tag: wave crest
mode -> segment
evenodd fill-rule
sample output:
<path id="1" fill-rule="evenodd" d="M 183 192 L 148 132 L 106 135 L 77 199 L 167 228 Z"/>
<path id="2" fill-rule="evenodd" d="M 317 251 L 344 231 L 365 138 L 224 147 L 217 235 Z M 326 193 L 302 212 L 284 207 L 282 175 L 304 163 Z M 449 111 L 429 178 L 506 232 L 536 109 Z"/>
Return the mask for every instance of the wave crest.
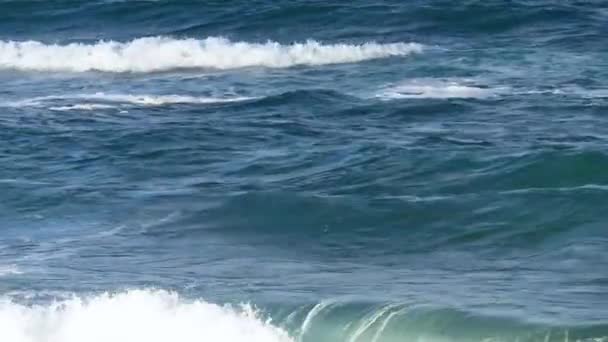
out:
<path id="1" fill-rule="evenodd" d="M 19 42 L 13 41 L 0 41 L 0 69 L 64 72 L 84 72 L 88 71 L 145 73 L 187 68 L 229 69 L 251 67 L 283 68 L 299 65 L 318 65 L 359 62 L 365 60 L 405 55 L 422 51 L 422 45 L 415 43 L 402 43 L 382 44 L 371 42 L 358 45 L 342 44 L 323 44 L 313 40 L 285 45 L 270 41 L 263 43 L 233 42 L 223 37 L 211 37 L 204 39 L 176 39 L 165 37 L 149 37 L 135 39 L 129 42 L 101 41 L 94 44 L 73 43 L 65 45 L 50 44 L 34 41 Z"/>

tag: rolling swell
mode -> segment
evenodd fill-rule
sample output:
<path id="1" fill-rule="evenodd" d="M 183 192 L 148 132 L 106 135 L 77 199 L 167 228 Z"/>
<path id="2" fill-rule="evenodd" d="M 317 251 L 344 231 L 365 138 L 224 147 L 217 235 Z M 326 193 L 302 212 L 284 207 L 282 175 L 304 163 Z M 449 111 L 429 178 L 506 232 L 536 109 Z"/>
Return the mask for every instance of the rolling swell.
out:
<path id="1" fill-rule="evenodd" d="M 398 155 L 396 151 L 362 146 L 359 150 L 344 150 L 341 159 L 336 152 L 316 155 L 301 152 L 298 157 L 289 157 L 291 167 L 285 167 L 283 153 L 269 155 L 241 162 L 231 161 L 226 173 L 217 173 L 214 184 L 197 183 L 183 190 L 189 194 L 199 189 L 208 187 L 234 194 L 220 200 L 202 212 L 193 212 L 177 231 L 164 225 L 148 233 L 161 236 L 169 235 L 186 239 L 195 234 L 218 234 L 225 238 L 281 249 L 286 248 L 328 261 L 338 257 L 342 251 L 357 251 L 357 255 L 345 254 L 361 263 L 375 263 L 375 257 L 381 255 L 397 257 L 413 253 L 422 255 L 434 250 L 452 250 L 509 248 L 520 251 L 523 255 L 513 257 L 518 263 L 545 262 L 545 257 L 567 247 L 567 241 L 578 229 L 585 228 L 589 244 L 601 238 L 601 207 L 580 207 L 575 204 L 600 201 L 606 193 L 605 180 L 595 170 L 607 157 L 599 153 L 582 153 L 556 157 L 556 153 L 541 153 L 491 161 L 455 158 L 429 163 L 420 150 Z M 547 170 L 555 170 L 556 159 L 570 166 L 547 177 Z M 191 224 L 201 219 L 208 224 L 202 230 Z M 416 154 L 423 155 L 408 165 L 395 160 L 413 159 Z M 263 190 L 270 187 L 283 189 L 279 191 Z M 532 259 L 528 259 L 535 250 L 539 253 Z M 447 169 L 456 177 L 446 177 Z M 403 184 L 401 188 L 394 188 L 395 183 Z M 368 247 L 358 251 L 359 245 Z M 365 193 L 364 199 L 356 195 Z"/>

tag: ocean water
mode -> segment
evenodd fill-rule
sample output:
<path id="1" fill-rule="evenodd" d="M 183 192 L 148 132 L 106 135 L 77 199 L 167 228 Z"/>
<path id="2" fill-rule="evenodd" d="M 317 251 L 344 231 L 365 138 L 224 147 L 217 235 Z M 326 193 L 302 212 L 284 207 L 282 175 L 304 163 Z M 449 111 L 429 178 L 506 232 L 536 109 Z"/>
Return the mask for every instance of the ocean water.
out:
<path id="1" fill-rule="evenodd" d="M 0 342 L 501 342 L 608 342 L 608 7 L 605 1 L 552 0 L 270 1 L 0 0 Z"/>

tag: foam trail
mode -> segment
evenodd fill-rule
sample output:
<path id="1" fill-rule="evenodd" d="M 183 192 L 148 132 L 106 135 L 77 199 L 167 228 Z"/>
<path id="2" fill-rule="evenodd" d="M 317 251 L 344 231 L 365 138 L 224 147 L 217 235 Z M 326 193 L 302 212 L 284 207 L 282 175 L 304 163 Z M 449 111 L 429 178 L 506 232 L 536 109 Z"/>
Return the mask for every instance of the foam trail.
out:
<path id="1" fill-rule="evenodd" d="M 300 336 L 299 340 L 301 341 L 307 332 L 311 325 L 314 318 L 322 311 L 327 307 L 333 304 L 333 302 L 331 301 L 325 301 L 315 305 L 309 312 L 305 318 L 304 322 L 302 324 L 300 331 Z"/>
<path id="2" fill-rule="evenodd" d="M 386 328 L 386 327 L 393 317 L 404 312 L 405 308 L 402 309 L 397 311 L 391 312 L 381 324 L 380 326 L 375 333 L 371 341 L 372 342 L 377 342 Z"/>
<path id="3" fill-rule="evenodd" d="M 356 342 L 359 337 L 387 312 L 392 309 L 396 305 L 387 305 L 387 306 L 379 310 L 372 315 L 358 327 L 356 331 L 353 333 L 349 339 L 349 342 Z"/>
<path id="4" fill-rule="evenodd" d="M 49 107 L 50 110 L 57 111 L 69 111 L 74 110 L 89 111 L 105 109 L 111 109 L 116 107 L 111 105 L 98 104 L 94 104 L 82 103 L 83 104 L 78 104 L 63 106 Z"/>
<path id="5" fill-rule="evenodd" d="M 113 295 L 105 294 L 88 298 L 77 297 L 45 306 L 26 306 L 14 303 L 7 299 L 0 300 L 0 341 L 23 342 L 131 342 L 135 341 L 158 342 L 169 342 L 173 341 L 186 342 L 293 342 L 286 332 L 259 318 L 255 311 L 246 306 L 238 309 L 220 306 L 202 301 L 187 301 L 175 294 L 166 291 L 134 290 Z"/>
<path id="6" fill-rule="evenodd" d="M 86 94 L 73 96 L 76 98 L 121 103 L 128 103 L 137 105 L 158 106 L 169 104 L 204 104 L 223 103 L 244 101 L 254 99 L 251 97 L 234 97 L 226 98 L 204 97 L 200 97 L 185 95 L 144 95 L 122 94 L 113 94 L 98 93 L 88 95 Z"/>
<path id="7" fill-rule="evenodd" d="M 245 101 L 255 99 L 254 97 L 207 97 L 171 94 L 167 95 L 131 94 L 117 94 L 95 93 L 93 94 L 71 94 L 46 96 L 8 102 L 0 104 L 0 106 L 9 107 L 45 107 L 50 102 L 70 100 L 74 100 L 89 101 L 86 103 L 82 103 L 49 107 L 50 110 L 60 111 L 79 110 L 93 110 L 115 108 L 117 104 L 124 104 L 142 106 L 160 106 L 174 104 L 204 104 L 225 103 Z"/>
<path id="8" fill-rule="evenodd" d="M 490 97 L 497 94 L 500 89 L 485 88 L 468 84 L 465 82 L 459 82 L 454 80 L 432 79 L 414 79 L 385 89 L 375 96 L 385 99 L 410 99 L 433 98 L 439 99 L 460 98 L 483 98 Z"/>
<path id="9" fill-rule="evenodd" d="M 405 55 L 422 51 L 422 45 L 414 43 L 402 43 L 382 44 L 371 42 L 358 45 L 344 44 L 322 44 L 313 40 L 285 45 L 270 41 L 263 43 L 233 42 L 221 37 L 211 37 L 204 39 L 176 39 L 165 37 L 149 37 L 135 39 L 128 42 L 100 41 L 94 44 L 73 43 L 64 45 L 46 44 L 36 41 L 0 41 L 0 69 L 7 69 L 60 72 L 82 72 L 91 71 L 114 72 L 135 72 L 140 73 L 189 68 L 231 69 L 257 66 L 261 67 L 280 68 L 302 65 L 318 65 L 359 62 L 365 60 Z"/>

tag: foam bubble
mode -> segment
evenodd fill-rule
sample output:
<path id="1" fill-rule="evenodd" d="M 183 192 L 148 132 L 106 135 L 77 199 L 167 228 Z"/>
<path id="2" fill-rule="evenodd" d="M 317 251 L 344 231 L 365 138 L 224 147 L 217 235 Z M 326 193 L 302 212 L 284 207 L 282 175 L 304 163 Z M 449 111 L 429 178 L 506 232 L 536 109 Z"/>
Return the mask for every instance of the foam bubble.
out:
<path id="1" fill-rule="evenodd" d="M 87 298 L 77 297 L 47 305 L 29 306 L 15 303 L 5 298 L 0 301 L 0 340 L 15 342 L 131 342 L 135 341 L 158 342 L 169 342 L 173 341 L 186 342 L 293 342 L 286 332 L 259 317 L 255 310 L 248 306 L 237 307 L 220 306 L 200 300 L 188 301 L 174 293 L 158 290 L 135 290 L 116 294 L 104 294 Z"/>
<path id="2" fill-rule="evenodd" d="M 270 41 L 263 43 L 233 42 L 221 37 L 211 37 L 204 39 L 176 39 L 165 37 L 137 38 L 128 42 L 100 41 L 94 44 L 73 43 L 64 45 L 46 44 L 36 41 L 0 41 L 0 69 L 8 69 L 61 72 L 81 72 L 92 71 L 115 72 L 135 72 L 142 73 L 187 68 L 229 69 L 258 66 L 262 67 L 281 68 L 299 65 L 317 65 L 358 62 L 366 60 L 396 56 L 402 56 L 422 51 L 422 45 L 414 43 L 402 43 L 382 44 L 371 42 L 358 45 L 344 44 L 323 44 L 313 40 L 285 45 Z"/>

